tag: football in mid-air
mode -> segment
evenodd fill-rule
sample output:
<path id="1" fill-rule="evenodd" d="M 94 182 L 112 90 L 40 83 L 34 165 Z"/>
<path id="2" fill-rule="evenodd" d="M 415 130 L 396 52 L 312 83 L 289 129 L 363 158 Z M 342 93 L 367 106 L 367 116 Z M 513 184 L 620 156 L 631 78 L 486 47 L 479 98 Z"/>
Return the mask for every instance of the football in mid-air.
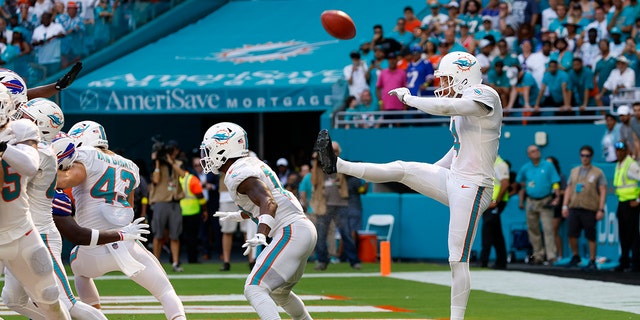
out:
<path id="1" fill-rule="evenodd" d="M 321 21 L 323 26 L 327 33 L 334 37 L 339 39 L 346 40 L 354 38 L 356 34 L 356 28 L 354 23 L 350 16 L 344 12 L 339 10 L 325 10 L 321 15 Z"/>

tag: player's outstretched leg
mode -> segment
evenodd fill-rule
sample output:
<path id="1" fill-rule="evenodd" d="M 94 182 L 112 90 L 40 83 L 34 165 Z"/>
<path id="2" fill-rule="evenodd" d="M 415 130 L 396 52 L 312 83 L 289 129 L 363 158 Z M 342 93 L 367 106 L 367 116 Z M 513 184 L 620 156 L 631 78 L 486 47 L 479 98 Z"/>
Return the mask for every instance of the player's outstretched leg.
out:
<path id="1" fill-rule="evenodd" d="M 324 129 L 319 132 L 317 139 L 315 148 L 318 152 L 318 159 L 323 171 L 327 174 L 337 173 L 336 162 L 337 164 L 337 158 L 334 152 L 333 148 L 333 144 L 329 134 L 328 130 Z"/>

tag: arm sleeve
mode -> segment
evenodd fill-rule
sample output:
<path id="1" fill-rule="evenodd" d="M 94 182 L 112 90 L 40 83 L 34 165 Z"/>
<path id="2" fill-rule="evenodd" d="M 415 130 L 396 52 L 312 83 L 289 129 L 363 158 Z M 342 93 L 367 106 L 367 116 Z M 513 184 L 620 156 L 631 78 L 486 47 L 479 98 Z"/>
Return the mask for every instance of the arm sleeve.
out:
<path id="1" fill-rule="evenodd" d="M 453 146 L 441 159 L 437 161 L 434 165 L 449 169 L 451 165 L 454 153 L 454 151 Z"/>
<path id="2" fill-rule="evenodd" d="M 2 158 L 4 160 L 20 174 L 29 177 L 33 176 L 37 173 L 39 165 L 39 155 L 37 149 L 31 146 L 24 144 L 18 144 L 14 145 L 7 145 L 7 147 Z"/>
<path id="3" fill-rule="evenodd" d="M 466 98 L 443 98 L 419 97 L 407 95 L 405 98 L 405 103 L 410 106 L 418 109 L 426 113 L 434 115 L 453 116 L 457 115 L 464 116 L 485 116 L 492 112 L 490 108 L 483 104 L 474 100 Z"/>
<path id="4" fill-rule="evenodd" d="M 72 204 L 70 199 L 64 192 L 60 190 L 56 190 L 54 196 L 52 203 L 52 214 L 55 216 L 68 216 L 72 215 Z"/>

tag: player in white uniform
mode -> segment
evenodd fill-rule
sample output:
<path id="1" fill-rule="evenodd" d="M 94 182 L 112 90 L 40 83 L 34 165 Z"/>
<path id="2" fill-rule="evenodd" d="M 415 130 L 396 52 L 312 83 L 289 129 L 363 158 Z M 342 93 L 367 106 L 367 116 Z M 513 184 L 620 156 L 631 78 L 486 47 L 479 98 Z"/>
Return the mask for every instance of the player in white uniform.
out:
<path id="1" fill-rule="evenodd" d="M 491 201 L 493 187 L 494 165 L 497 156 L 502 120 L 502 108 L 499 96 L 494 89 L 482 84 L 480 67 L 476 58 L 467 52 L 452 52 L 443 57 L 435 74 L 441 80 L 441 87 L 435 91 L 436 98 L 412 97 L 407 88 L 392 89 L 388 94 L 395 95 L 404 103 L 430 114 L 451 116 L 450 130 L 454 138 L 453 146 L 442 158 L 434 164 L 398 161 L 385 164 L 355 163 L 336 158 L 331 147 L 331 140 L 326 130 L 321 130 L 316 144 L 323 170 L 328 173 L 339 172 L 377 183 L 392 182 L 400 182 L 422 194 L 450 207 L 449 235 L 448 239 L 449 259 L 452 275 L 451 298 L 451 320 L 463 319 L 470 291 L 469 256 L 480 216 L 487 208 Z"/>
<path id="2" fill-rule="evenodd" d="M 250 218 L 257 219 L 259 223 L 256 236 L 248 239 L 243 246 L 246 250 L 243 255 L 249 254 L 251 249 L 259 245 L 267 245 L 259 255 L 254 266 L 245 283 L 244 295 L 262 319 L 280 319 L 277 306 L 281 306 L 292 319 L 311 319 L 301 299 L 291 291 L 302 276 L 309 256 L 313 251 L 317 238 L 317 233 L 313 224 L 306 218 L 302 208 L 295 196 L 283 188 L 275 172 L 267 165 L 257 158 L 249 156 L 247 137 L 244 129 L 233 123 L 223 122 L 211 126 L 205 134 L 201 146 L 201 162 L 205 173 L 226 173 L 224 181 L 240 211 L 230 212 L 216 212 L 215 216 L 219 217 L 221 222 L 229 220 L 241 221 Z M 267 244 L 266 236 L 272 237 L 271 243 Z"/>
<path id="3" fill-rule="evenodd" d="M 92 121 L 83 121 L 74 125 L 69 131 L 69 135 L 74 138 L 79 146 L 77 159 L 68 170 L 58 172 L 58 187 L 64 189 L 71 187 L 76 206 L 76 220 L 80 226 L 92 229 L 90 245 L 76 246 L 71 253 L 71 267 L 75 276 L 75 286 L 81 300 L 95 307 L 100 308 L 99 295 L 93 279 L 111 271 L 121 271 L 131 279 L 149 291 L 162 305 L 167 319 L 186 319 L 183 306 L 163 269 L 157 259 L 139 242 L 123 241 L 98 246 L 99 230 L 109 230 L 120 229 L 129 224 L 133 217 L 133 192 L 140 180 L 138 167 L 131 161 L 108 150 L 108 143 L 103 127 Z"/>
<path id="4" fill-rule="evenodd" d="M 38 144 L 40 162 L 38 173 L 28 181 L 27 191 L 31 216 L 38 231 L 50 253 L 60 294 L 60 300 L 67 309 L 72 317 L 76 319 L 107 319 L 100 311 L 80 301 L 76 300 L 69 284 L 64 266 L 61 259 L 62 245 L 62 239 L 52 216 L 52 202 L 54 195 L 58 163 L 51 144 L 53 139 L 64 125 L 64 116 L 58 105 L 46 98 L 35 98 L 20 106 L 13 118 L 17 119 L 24 118 L 32 121 L 39 127 L 41 140 Z M 27 293 L 11 273 L 7 272 L 2 293 L 3 302 L 11 309 L 32 319 L 45 319 L 44 315 L 38 310 L 37 306 L 30 301 Z"/>
<path id="5" fill-rule="evenodd" d="M 39 130 L 34 123 L 26 119 L 21 119 L 8 122 L 15 110 L 7 89 L 1 84 L 0 97 L 0 126 L 2 130 L 0 134 L 0 148 L 2 152 L 2 176 L 3 188 L 1 193 L 2 199 L 0 203 L 0 258 L 11 275 L 12 279 L 18 281 L 17 285 L 22 288 L 39 308 L 41 316 L 48 319 L 70 319 L 67 309 L 63 307 L 59 299 L 59 293 L 54 274 L 54 270 L 48 250 L 38 233 L 31 216 L 27 191 L 28 181 L 38 174 L 40 157 L 36 146 L 40 140 Z M 3 300 L 8 305 L 12 305 L 11 301 Z"/>

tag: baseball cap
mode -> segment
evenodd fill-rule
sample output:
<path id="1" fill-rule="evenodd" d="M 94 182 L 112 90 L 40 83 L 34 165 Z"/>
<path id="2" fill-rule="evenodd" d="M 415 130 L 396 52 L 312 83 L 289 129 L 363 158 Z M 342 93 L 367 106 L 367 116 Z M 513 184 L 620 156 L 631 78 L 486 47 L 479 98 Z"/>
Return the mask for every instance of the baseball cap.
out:
<path id="1" fill-rule="evenodd" d="M 492 22 L 493 20 L 494 19 L 490 16 L 486 15 L 482 17 L 482 21 L 485 22 L 483 21 L 488 21 Z"/>
<path id="2" fill-rule="evenodd" d="M 627 148 L 626 144 L 622 141 L 616 141 L 614 145 L 615 149 L 627 149 Z"/>
<path id="3" fill-rule="evenodd" d="M 621 36 L 622 32 L 621 29 L 618 27 L 614 27 L 610 30 L 610 34 L 620 34 Z"/>
<path id="4" fill-rule="evenodd" d="M 179 146 L 178 142 L 175 140 L 170 140 L 166 143 L 166 147 L 174 148 L 178 148 Z"/>
<path id="5" fill-rule="evenodd" d="M 486 47 L 490 45 L 491 43 L 491 41 L 487 39 L 483 39 L 479 42 L 479 46 L 481 49 Z"/>
<path id="6" fill-rule="evenodd" d="M 617 114 L 620 115 L 630 115 L 632 114 L 631 109 L 628 105 L 622 105 L 617 108 Z"/>
<path id="7" fill-rule="evenodd" d="M 360 59 L 361 57 L 360 53 L 356 51 L 352 51 L 350 54 L 350 58 L 353 59 Z"/>
<path id="8" fill-rule="evenodd" d="M 431 8 L 438 8 L 439 6 L 440 5 L 436 2 L 434 3 L 432 3 L 428 6 Z"/>
<path id="9" fill-rule="evenodd" d="M 284 167 L 288 166 L 288 161 L 284 158 L 279 158 L 276 163 L 277 166 L 286 166 Z"/>
<path id="10" fill-rule="evenodd" d="M 452 7 L 459 8 L 459 4 L 455 1 L 453 1 L 449 2 L 446 6 L 448 8 Z"/>
<path id="11" fill-rule="evenodd" d="M 412 47 L 411 45 L 410 52 L 413 53 L 422 53 L 423 50 L 421 46 L 417 45 L 413 45 Z"/>
<path id="12" fill-rule="evenodd" d="M 630 65 L 630 61 L 623 55 L 619 56 L 617 59 L 616 58 L 617 62 L 622 62 L 628 65 L 629 63 Z"/>
<path id="13" fill-rule="evenodd" d="M 69 1 L 67 4 L 67 8 L 78 8 L 78 4 L 74 1 Z"/>

